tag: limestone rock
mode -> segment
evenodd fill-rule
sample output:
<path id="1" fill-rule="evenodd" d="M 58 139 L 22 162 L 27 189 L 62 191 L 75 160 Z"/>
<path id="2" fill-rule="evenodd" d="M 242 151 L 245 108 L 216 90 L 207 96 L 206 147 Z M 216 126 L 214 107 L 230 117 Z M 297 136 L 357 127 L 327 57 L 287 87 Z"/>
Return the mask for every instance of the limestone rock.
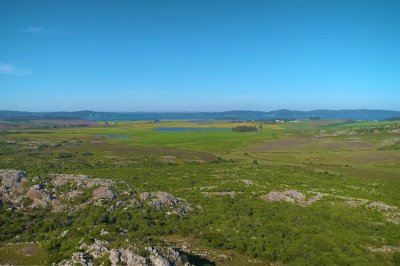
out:
<path id="1" fill-rule="evenodd" d="M 10 188 L 22 182 L 22 179 L 26 177 L 26 173 L 22 171 L 18 170 L 12 170 L 0 169 L 0 176 L 1 186 L 7 187 Z"/>
<path id="2" fill-rule="evenodd" d="M 185 199 L 178 198 L 169 193 L 165 192 L 145 192 L 141 193 L 140 198 L 143 200 L 149 201 L 148 204 L 152 207 L 159 210 L 164 209 L 171 210 L 171 212 L 177 214 L 181 216 L 187 215 L 192 209 Z"/>
<path id="3" fill-rule="evenodd" d="M 113 248 L 110 252 L 109 257 L 110 262 L 112 266 L 118 265 L 116 264 L 120 262 L 121 262 L 121 254 L 118 250 L 114 249 Z"/>
<path id="4" fill-rule="evenodd" d="M 93 191 L 93 197 L 92 197 L 94 201 L 96 201 L 102 199 L 109 200 L 113 200 L 116 196 L 114 192 L 112 191 L 107 187 L 103 186 L 98 188 Z"/>
<path id="5" fill-rule="evenodd" d="M 275 201 L 282 201 L 286 202 L 295 203 L 304 206 L 311 204 L 321 199 L 324 195 L 323 193 L 317 192 L 311 192 L 315 195 L 307 199 L 305 195 L 302 193 L 298 191 L 294 190 L 285 190 L 287 191 L 282 191 L 280 192 L 276 191 L 272 191 L 261 197 L 265 200 L 274 202 Z"/>

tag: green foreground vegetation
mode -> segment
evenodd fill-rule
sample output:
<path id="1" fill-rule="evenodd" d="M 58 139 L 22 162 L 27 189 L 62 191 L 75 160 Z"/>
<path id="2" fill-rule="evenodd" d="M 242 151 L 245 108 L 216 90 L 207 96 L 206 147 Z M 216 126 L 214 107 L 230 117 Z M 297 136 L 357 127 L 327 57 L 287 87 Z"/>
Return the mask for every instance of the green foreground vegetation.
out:
<path id="1" fill-rule="evenodd" d="M 93 205 L 70 212 L 53 212 L 49 209 L 9 210 L 4 203 L 0 209 L 0 263 L 29 264 L 48 264 L 68 258 L 78 249 L 80 240 L 104 239 L 116 246 L 129 242 L 139 246 L 168 242 L 178 247 L 180 242 L 189 243 L 197 254 L 209 254 L 196 262 L 200 265 L 267 265 L 271 263 L 286 265 L 400 265 L 400 126 L 400 122 L 307 121 L 276 123 L 245 123 L 180 121 L 148 122 L 98 122 L 95 126 L 76 128 L 2 130 L 0 136 L 0 169 L 20 169 L 27 172 L 29 177 L 40 176 L 50 179 L 52 174 L 81 174 L 124 182 L 132 187 L 135 193 L 164 191 L 186 200 L 194 209 L 186 216 L 168 215 L 145 204 L 140 208 L 111 210 Z M 319 192 L 323 197 L 309 204 L 300 204 L 296 201 L 268 200 L 268 192 L 298 191 L 308 199 Z M 236 132 L 229 130 L 166 132 L 154 131 L 159 127 L 177 127 L 192 128 L 203 127 L 232 128 L 237 126 L 257 127 L 256 132 Z M 91 190 L 75 199 L 77 204 L 85 203 Z M 389 210 L 374 208 L 372 203 L 384 204 Z M 398 247 L 382 251 L 377 249 L 385 246 Z M 68 238 L 59 237 L 67 229 Z M 104 235 L 100 234 L 102 229 L 110 233 Z M 350 205 L 352 201 L 364 203 Z M 95 264 L 102 263 L 100 258 Z"/>

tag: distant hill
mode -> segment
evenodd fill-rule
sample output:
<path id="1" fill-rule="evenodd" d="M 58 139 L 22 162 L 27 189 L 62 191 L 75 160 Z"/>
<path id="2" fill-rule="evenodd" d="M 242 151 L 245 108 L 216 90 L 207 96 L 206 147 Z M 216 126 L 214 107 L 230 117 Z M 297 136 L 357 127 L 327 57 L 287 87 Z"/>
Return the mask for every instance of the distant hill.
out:
<path id="1" fill-rule="evenodd" d="M 323 110 L 301 111 L 283 109 L 279 110 L 265 112 L 261 111 L 247 111 L 239 110 L 220 112 L 102 112 L 88 111 L 66 112 L 33 112 L 11 111 L 0 111 L 0 119 L 5 120 L 47 119 L 81 119 L 97 121 L 135 120 L 158 120 L 179 119 L 194 120 L 192 119 L 205 120 L 212 120 L 216 119 L 227 120 L 277 120 L 275 119 L 292 120 L 296 119 L 299 120 L 316 119 L 329 120 L 342 119 L 365 120 L 385 120 L 400 116 L 400 111 L 358 109 L 360 110 Z"/>

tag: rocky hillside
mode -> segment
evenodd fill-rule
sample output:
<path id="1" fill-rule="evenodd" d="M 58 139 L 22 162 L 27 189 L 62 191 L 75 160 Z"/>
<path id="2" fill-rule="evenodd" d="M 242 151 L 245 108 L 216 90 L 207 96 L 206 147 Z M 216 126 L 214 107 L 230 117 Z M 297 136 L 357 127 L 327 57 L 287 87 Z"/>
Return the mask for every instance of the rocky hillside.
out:
<path id="1" fill-rule="evenodd" d="M 192 209 L 189 203 L 184 199 L 176 197 L 169 193 L 160 191 L 140 193 L 125 183 L 101 178 L 94 178 L 84 175 L 56 174 L 45 177 L 40 176 L 28 177 L 24 171 L 16 170 L 0 170 L 0 205 L 9 211 L 21 213 L 44 209 L 56 213 L 72 213 L 90 206 L 102 207 L 106 211 L 112 212 L 117 210 L 140 209 L 147 206 L 168 216 L 175 215 L 180 218 L 189 215 Z M 161 266 L 180 265 L 190 265 L 185 252 L 163 244 L 156 246 L 139 247 L 133 243 L 116 244 L 105 240 L 101 240 L 100 237 L 110 233 L 102 229 L 98 237 L 92 238 L 88 241 L 83 238 L 70 258 L 62 260 L 58 265 L 94 265 L 100 261 L 110 265 L 150 265 Z M 68 238 L 70 232 L 66 229 L 58 238 L 62 240 Z M 126 229 L 120 228 L 121 236 L 127 233 Z"/>

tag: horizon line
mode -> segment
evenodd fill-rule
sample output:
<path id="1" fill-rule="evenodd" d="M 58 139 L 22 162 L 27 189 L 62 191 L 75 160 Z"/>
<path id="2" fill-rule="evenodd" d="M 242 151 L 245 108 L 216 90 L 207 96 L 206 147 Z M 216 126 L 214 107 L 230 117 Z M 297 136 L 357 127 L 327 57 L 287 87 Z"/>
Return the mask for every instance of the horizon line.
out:
<path id="1" fill-rule="evenodd" d="M 239 109 L 235 109 L 220 111 L 194 111 L 196 110 L 188 111 L 109 111 L 87 110 L 89 109 L 84 110 L 66 111 L 62 110 L 54 111 L 36 111 L 14 110 L 0 110 L 0 112 L 16 112 L 39 113 L 55 113 L 59 112 L 68 113 L 84 112 L 111 113 L 213 113 L 236 112 L 267 112 L 265 113 L 272 112 L 281 111 L 302 112 L 325 111 L 381 111 L 400 112 L 400 109 L 396 110 L 392 109 L 370 109 L 366 108 L 350 109 L 316 109 L 302 110 L 294 109 L 280 108 L 282 109 L 260 110 Z"/>

